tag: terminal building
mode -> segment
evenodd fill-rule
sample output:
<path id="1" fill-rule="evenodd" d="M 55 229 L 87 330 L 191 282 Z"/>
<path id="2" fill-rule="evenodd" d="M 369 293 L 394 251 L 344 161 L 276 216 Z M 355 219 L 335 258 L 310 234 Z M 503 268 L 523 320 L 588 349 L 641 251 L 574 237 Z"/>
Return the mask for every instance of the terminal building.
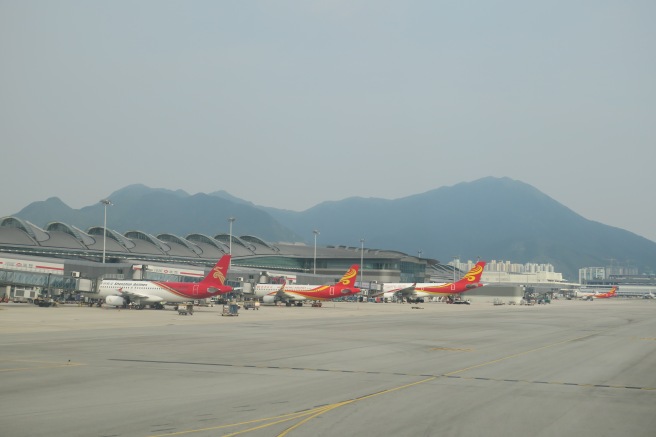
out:
<path id="1" fill-rule="evenodd" d="M 207 274 L 221 256 L 231 253 L 232 261 L 227 283 L 247 291 L 257 283 L 280 282 L 318 285 L 336 282 L 352 264 L 361 264 L 357 285 L 366 290 L 379 291 L 382 283 L 450 282 L 459 279 L 476 261 L 442 263 L 437 260 L 410 255 L 399 251 L 353 246 L 316 246 L 294 243 L 268 242 L 254 235 L 237 236 L 223 233 L 212 235 L 193 233 L 183 236 L 166 233 L 154 235 L 135 230 L 122 233 L 99 226 L 93 226 L 85 231 L 63 222 L 51 222 L 43 229 L 19 217 L 0 217 L 0 297 L 11 294 L 15 288 L 27 292 L 33 289 L 43 290 L 48 294 L 72 294 L 78 292 L 94 292 L 100 279 L 132 279 L 180 281 L 196 281 Z M 498 297 L 520 300 L 527 291 L 540 294 L 562 292 L 580 285 L 563 282 L 560 273 L 527 271 L 521 274 L 494 270 L 494 263 L 489 263 L 481 281 L 488 286 L 466 293 L 472 300 L 491 299 Z"/>
<path id="2" fill-rule="evenodd" d="M 614 286 L 618 286 L 617 297 L 632 297 L 653 298 L 656 294 L 656 275 L 638 274 L 637 268 L 629 266 L 620 266 L 612 265 L 604 267 L 590 267 L 579 270 L 579 281 L 582 287 L 591 290 L 608 289 Z"/>
<path id="3" fill-rule="evenodd" d="M 449 282 L 454 275 L 454 268 L 436 260 L 412 256 L 398 251 L 352 246 L 331 246 L 317 247 L 304 244 L 272 243 L 251 235 L 236 236 L 227 234 L 208 235 L 193 233 L 183 237 L 166 233 L 154 235 L 135 230 L 123 233 L 97 226 L 84 230 L 62 222 L 50 222 L 44 229 L 17 217 L 0 217 L 0 287 L 28 288 L 33 287 L 60 292 L 93 291 L 100 279 L 135 279 L 185 281 L 194 281 L 206 274 L 221 256 L 230 253 L 233 257 L 227 280 L 246 288 L 260 282 L 283 279 L 289 283 L 319 284 L 336 282 L 352 264 L 362 264 L 357 284 L 363 288 L 375 290 L 382 282 Z"/>

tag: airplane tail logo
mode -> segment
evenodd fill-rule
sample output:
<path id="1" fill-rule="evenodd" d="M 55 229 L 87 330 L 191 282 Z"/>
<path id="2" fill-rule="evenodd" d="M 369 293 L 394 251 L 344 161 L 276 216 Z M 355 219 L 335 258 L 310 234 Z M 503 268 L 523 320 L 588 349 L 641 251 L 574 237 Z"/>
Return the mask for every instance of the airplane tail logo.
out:
<path id="1" fill-rule="evenodd" d="M 206 277 L 202 282 L 217 283 L 221 285 L 224 285 L 226 279 L 229 266 L 230 262 L 230 255 L 224 255 L 217 263 Z"/>
<path id="2" fill-rule="evenodd" d="M 599 298 L 609 298 L 615 296 L 617 291 L 617 287 L 613 287 L 612 289 L 605 293 L 595 295 L 594 297 Z"/>
<path id="3" fill-rule="evenodd" d="M 359 265 L 355 264 L 357 265 L 352 265 L 349 270 L 345 273 L 341 279 L 340 278 L 339 284 L 346 286 L 354 286 L 358 271 L 359 267 Z"/>
<path id="4" fill-rule="evenodd" d="M 486 262 L 482 261 L 479 261 L 471 270 L 464 275 L 463 279 L 467 281 L 468 282 L 480 282 L 480 279 L 484 269 Z"/>

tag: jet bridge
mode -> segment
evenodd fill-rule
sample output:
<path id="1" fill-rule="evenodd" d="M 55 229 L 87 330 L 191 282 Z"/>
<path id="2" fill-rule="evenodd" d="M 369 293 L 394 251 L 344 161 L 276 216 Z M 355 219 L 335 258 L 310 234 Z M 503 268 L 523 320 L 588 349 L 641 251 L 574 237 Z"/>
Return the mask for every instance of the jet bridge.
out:
<path id="1" fill-rule="evenodd" d="M 200 270 L 196 268 L 180 267 L 173 267 L 169 265 L 145 264 L 136 264 L 132 266 L 132 280 L 161 280 L 186 282 L 193 278 L 196 280 L 204 278 L 206 274 L 204 270 Z"/>

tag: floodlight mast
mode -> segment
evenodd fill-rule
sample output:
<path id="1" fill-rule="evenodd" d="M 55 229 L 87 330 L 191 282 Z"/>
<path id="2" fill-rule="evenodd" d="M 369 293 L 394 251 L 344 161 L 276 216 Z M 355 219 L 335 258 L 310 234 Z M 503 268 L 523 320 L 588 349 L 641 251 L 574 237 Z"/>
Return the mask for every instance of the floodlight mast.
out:
<path id="1" fill-rule="evenodd" d="M 231 216 L 231 217 L 228 218 L 229 224 L 229 251 L 230 257 L 232 254 L 232 228 L 233 224 L 236 219 L 236 218 Z"/>
<path id="2" fill-rule="evenodd" d="M 360 272 L 360 288 L 363 288 L 363 276 L 364 270 L 363 259 L 364 245 L 365 239 L 363 238 L 360 239 L 361 245 L 361 253 Z"/>
<path id="3" fill-rule="evenodd" d="M 103 238 L 103 250 L 102 261 L 103 265 L 105 262 L 106 248 L 106 244 L 107 222 L 107 206 L 110 206 L 114 204 L 108 199 L 103 199 L 99 202 L 104 205 L 104 217 Z"/>
<path id="4" fill-rule="evenodd" d="M 313 274 L 316 274 L 316 259 L 317 241 L 317 237 L 320 233 L 319 230 L 316 229 L 313 231 L 314 235 L 314 250 L 313 269 Z"/>

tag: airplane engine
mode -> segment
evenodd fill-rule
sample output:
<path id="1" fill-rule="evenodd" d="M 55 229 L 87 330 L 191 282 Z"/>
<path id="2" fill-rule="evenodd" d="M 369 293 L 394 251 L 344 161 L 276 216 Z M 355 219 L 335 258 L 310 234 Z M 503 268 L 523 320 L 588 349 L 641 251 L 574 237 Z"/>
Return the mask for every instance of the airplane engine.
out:
<path id="1" fill-rule="evenodd" d="M 263 296 L 262 299 L 263 303 L 275 303 L 275 296 Z"/>
<path id="2" fill-rule="evenodd" d="M 122 306 L 126 304 L 126 300 L 122 297 L 118 296 L 107 296 L 105 299 L 105 303 L 112 306 Z"/>

